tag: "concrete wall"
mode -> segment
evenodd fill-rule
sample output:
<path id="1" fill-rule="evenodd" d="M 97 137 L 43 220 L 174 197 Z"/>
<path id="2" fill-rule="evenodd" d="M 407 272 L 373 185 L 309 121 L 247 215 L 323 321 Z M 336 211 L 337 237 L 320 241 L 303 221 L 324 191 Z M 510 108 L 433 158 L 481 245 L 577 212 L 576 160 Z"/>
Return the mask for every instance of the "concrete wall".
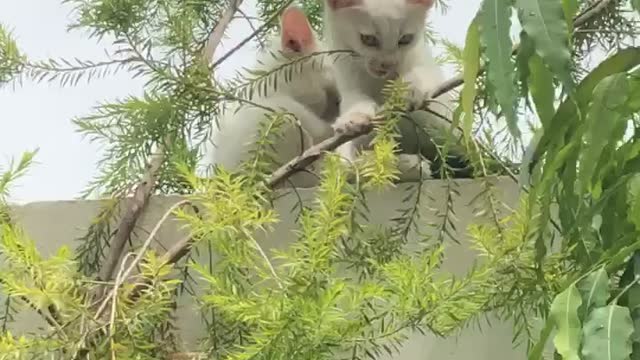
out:
<path id="1" fill-rule="evenodd" d="M 513 349 L 512 340 L 512 325 L 493 321 L 491 325 L 484 323 L 481 330 L 474 328 L 465 329 L 456 337 L 441 339 L 432 336 L 412 335 L 399 355 L 385 359 L 404 359 L 408 360 L 429 359 L 437 360 L 472 359 L 480 360 L 525 359 L 524 349 Z M 100 209 L 101 201 L 60 201 L 32 203 L 14 207 L 15 217 L 35 241 L 42 254 L 50 254 L 63 245 L 76 246 L 78 242 L 74 240 L 84 234 L 91 221 Z M 476 256 L 467 246 L 465 231 L 470 222 L 486 221 L 474 217 L 470 202 L 482 189 L 478 181 L 462 180 L 457 182 L 460 196 L 455 199 L 455 212 L 458 219 L 457 227 L 462 244 L 449 243 L 443 270 L 463 275 Z M 396 210 L 403 207 L 400 200 L 405 197 L 406 184 L 380 194 L 369 194 L 370 207 L 374 212 L 370 219 L 371 223 L 383 224 L 396 215 Z M 276 205 L 283 221 L 277 225 L 273 234 L 263 241 L 263 248 L 284 247 L 294 240 L 292 231 L 295 227 L 290 211 L 297 200 L 293 194 L 279 198 Z M 186 296 L 179 300 L 177 317 L 186 351 L 202 333 L 201 317 L 194 303 Z M 137 235 L 144 240 L 151 229 L 170 206 L 179 201 L 180 197 L 155 197 L 139 223 Z M 427 208 L 443 208 L 445 201 L 445 183 L 433 180 L 424 185 L 425 198 L 424 205 L 426 211 L 423 219 L 429 220 L 434 211 Z M 166 222 L 160 230 L 155 247 L 161 250 L 184 236 L 184 231 L 176 220 Z M 517 187 L 511 180 L 504 178 L 497 180 L 498 197 L 508 205 L 514 206 L 517 200 Z M 13 327 L 16 332 L 33 330 L 44 324 L 36 314 L 22 315 Z M 313 197 L 313 190 L 302 190 L 301 195 L 307 201 Z M 204 253 L 199 259 L 204 261 Z"/>

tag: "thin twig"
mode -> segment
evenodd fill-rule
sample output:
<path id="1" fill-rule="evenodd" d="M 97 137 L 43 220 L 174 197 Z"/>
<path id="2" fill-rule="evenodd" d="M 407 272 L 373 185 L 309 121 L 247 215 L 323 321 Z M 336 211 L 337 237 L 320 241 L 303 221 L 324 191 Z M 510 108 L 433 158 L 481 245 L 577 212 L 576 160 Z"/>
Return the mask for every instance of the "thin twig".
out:
<path id="1" fill-rule="evenodd" d="M 258 35 L 264 31 L 270 26 L 272 22 L 276 20 L 281 13 L 291 4 L 292 4 L 294 0 L 286 0 L 288 1 L 276 11 L 259 27 L 255 30 L 248 36 L 226 53 L 213 63 L 214 68 L 218 66 L 225 61 L 232 55 L 241 48 Z"/>
<path id="2" fill-rule="evenodd" d="M 128 279 L 135 266 L 141 261 L 144 255 L 151 244 L 152 240 L 156 237 L 157 233 L 166 220 L 173 214 L 174 210 L 179 207 L 190 203 L 190 200 L 183 200 L 176 203 L 169 208 L 155 226 L 132 262 L 124 272 L 122 272 L 122 276 L 119 275 L 112 289 L 96 312 L 94 319 L 99 319 L 106 308 L 110 300 L 116 297 L 117 290 L 122 283 L 127 279 Z M 122 269 L 125 264 L 123 260 Z"/>
<path id="3" fill-rule="evenodd" d="M 111 353 L 111 360 L 117 360 L 116 352 L 116 348 L 114 340 L 113 334 L 115 334 L 116 314 L 117 306 L 117 296 L 115 296 L 121 283 L 123 276 L 124 266 L 128 258 L 134 254 L 130 253 L 123 259 L 120 270 L 117 275 L 113 291 L 114 297 L 113 295 L 110 317 L 109 324 L 109 328 Z"/>
<path id="4" fill-rule="evenodd" d="M 105 263 L 102 267 L 99 276 L 99 280 L 106 281 L 110 280 L 116 267 L 119 262 L 130 235 L 144 209 L 155 186 L 159 170 L 164 162 L 165 158 L 164 150 L 164 146 L 159 146 L 157 153 L 152 156 L 141 181 L 136 187 L 134 191 L 134 195 L 128 200 L 128 205 L 124 214 L 119 224 L 114 237 L 110 245 L 110 249 Z"/>

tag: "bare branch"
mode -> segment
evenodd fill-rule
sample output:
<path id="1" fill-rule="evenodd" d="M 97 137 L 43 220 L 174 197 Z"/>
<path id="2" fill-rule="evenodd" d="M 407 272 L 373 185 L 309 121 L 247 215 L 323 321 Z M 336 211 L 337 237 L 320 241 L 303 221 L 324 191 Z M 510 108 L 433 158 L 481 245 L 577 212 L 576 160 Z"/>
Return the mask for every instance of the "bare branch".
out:
<path id="1" fill-rule="evenodd" d="M 136 187 L 133 196 L 128 199 L 128 205 L 119 225 L 114 237 L 110 245 L 110 250 L 105 263 L 102 267 L 99 276 L 99 280 L 106 281 L 110 280 L 117 265 L 121 257 L 128 239 L 138 219 L 142 213 L 155 186 L 157 179 L 158 172 L 163 163 L 165 158 L 164 147 L 159 147 L 159 153 L 153 155 L 147 167 L 142 180 Z"/>

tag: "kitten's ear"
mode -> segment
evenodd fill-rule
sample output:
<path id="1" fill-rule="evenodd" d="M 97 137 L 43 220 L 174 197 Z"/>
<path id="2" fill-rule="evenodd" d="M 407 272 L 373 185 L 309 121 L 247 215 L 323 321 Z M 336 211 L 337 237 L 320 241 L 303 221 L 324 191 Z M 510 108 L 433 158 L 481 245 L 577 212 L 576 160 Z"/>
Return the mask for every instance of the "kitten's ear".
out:
<path id="1" fill-rule="evenodd" d="M 313 31 L 307 18 L 303 11 L 295 6 L 291 6 L 284 10 L 281 19 L 281 45 L 285 54 L 298 53 L 307 53 L 313 51 L 315 48 L 315 37 Z"/>
<path id="2" fill-rule="evenodd" d="M 328 6 L 334 10 L 344 8 L 356 6 L 362 4 L 363 0 L 327 0 L 327 2 Z"/>
<path id="3" fill-rule="evenodd" d="M 421 5 L 425 6 L 429 9 L 434 5 L 435 1 L 436 0 L 408 0 L 406 1 L 410 4 Z"/>

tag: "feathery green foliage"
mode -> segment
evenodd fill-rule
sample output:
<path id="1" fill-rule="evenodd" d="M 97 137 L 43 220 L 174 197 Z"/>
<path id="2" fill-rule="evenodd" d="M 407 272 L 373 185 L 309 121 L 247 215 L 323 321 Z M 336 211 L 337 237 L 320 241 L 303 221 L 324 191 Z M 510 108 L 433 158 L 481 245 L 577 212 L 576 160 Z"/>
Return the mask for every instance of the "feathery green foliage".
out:
<path id="1" fill-rule="evenodd" d="M 212 63 L 203 54 L 213 29 L 227 18 L 251 23 L 257 41 L 265 41 L 278 26 L 278 16 L 291 0 L 257 0 L 257 19 L 237 10 L 229 13 L 230 2 L 199 0 L 66 0 L 74 9 L 71 29 L 81 29 L 97 39 L 111 39 L 118 50 L 101 60 L 65 59 L 32 60 L 21 52 L 8 31 L 0 26 L 0 84 L 42 80 L 69 86 L 122 71 L 145 80 L 144 94 L 104 102 L 73 122 L 81 134 L 105 147 L 97 175 L 83 195 L 109 198 L 74 253 L 64 247 L 51 256 L 42 256 L 24 230 L 12 220 L 7 187 L 26 171 L 35 153 L 27 153 L 0 176 L 0 291 L 3 295 L 0 359 L 21 359 L 42 356 L 58 359 L 160 359 L 179 349 L 173 339 L 172 318 L 177 293 L 197 299 L 207 326 L 199 351 L 214 359 L 373 359 L 398 349 L 413 329 L 448 337 L 491 312 L 514 322 L 514 341 L 526 343 L 530 359 L 539 359 L 551 335 L 558 355 L 572 359 L 622 359 L 640 356 L 640 260 L 639 181 L 640 49 L 631 44 L 638 27 L 638 1 L 484 0 L 468 31 L 463 49 L 429 30 L 429 38 L 445 46 L 464 83 L 452 122 L 457 127 L 462 118 L 462 138 L 434 133 L 427 125 L 410 123 L 416 139 L 433 136 L 440 159 L 457 152 L 471 163 L 481 189 L 471 203 L 475 215 L 488 221 L 471 224 L 467 235 L 480 260 L 464 274 L 454 276 L 439 267 L 452 243 L 462 232 L 453 209 L 459 195 L 450 164 L 442 164 L 446 193 L 444 206 L 427 219 L 429 182 L 421 181 L 408 187 L 402 209 L 386 224 L 366 225 L 375 209 L 369 208 L 367 191 L 391 189 L 398 177 L 398 155 L 403 149 L 407 84 L 391 81 L 385 88 L 372 148 L 355 166 L 355 178 L 335 154 L 326 153 L 320 161 L 320 182 L 311 201 L 299 200 L 295 243 L 281 250 L 267 249 L 265 238 L 275 237 L 274 226 L 288 215 L 273 205 L 279 195 L 270 188 L 271 174 L 278 168 L 272 146 L 283 136 L 283 129 L 298 122 L 291 114 L 268 108 L 248 160 L 235 170 L 216 167 L 204 178 L 196 176 L 199 149 L 220 117 L 237 106 L 258 106 L 253 101 L 299 75 L 351 54 L 344 50 L 304 56 L 272 69 L 251 69 L 227 81 L 218 75 L 220 65 L 234 56 L 235 47 Z M 153 194 L 186 194 L 191 207 L 174 211 L 190 231 L 189 246 L 182 249 L 209 253 L 211 264 L 196 263 L 187 255 L 178 263 L 137 244 L 123 258 L 133 272 L 124 267 L 106 284 L 95 282 L 127 202 L 122 201 L 143 178 Z M 512 170 L 521 153 L 520 143 L 529 131 L 524 120 L 532 120 L 541 137 L 530 151 L 528 189 L 513 209 L 501 203 L 493 177 L 496 173 L 516 177 Z M 9 329 L 17 311 L 36 311 L 46 324 L 42 334 L 15 334 Z M 299 1 L 317 31 L 322 29 L 321 1 Z M 512 9 L 516 9 L 521 27 L 520 44 L 512 44 Z M 598 49 L 609 53 L 593 67 L 587 60 Z M 546 324 L 538 337 L 534 334 L 540 321 Z"/>

